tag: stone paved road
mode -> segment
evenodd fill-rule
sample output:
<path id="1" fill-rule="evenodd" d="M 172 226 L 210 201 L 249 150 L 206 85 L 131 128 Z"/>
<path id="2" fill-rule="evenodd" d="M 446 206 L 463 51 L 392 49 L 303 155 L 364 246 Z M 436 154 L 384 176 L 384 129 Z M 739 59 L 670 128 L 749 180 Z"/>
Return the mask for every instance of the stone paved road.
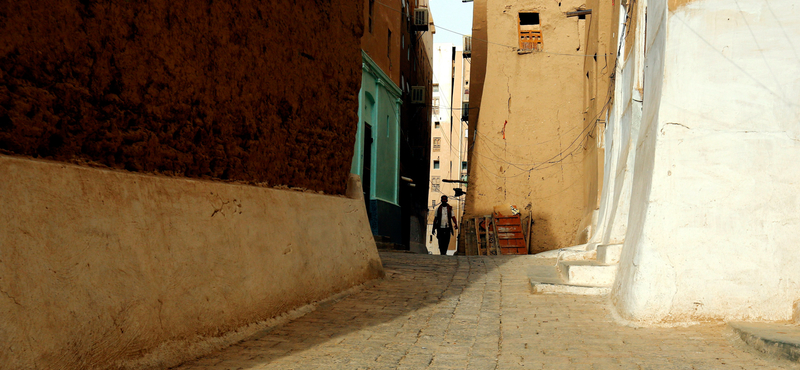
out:
<path id="1" fill-rule="evenodd" d="M 724 325 L 700 325 L 683 328 L 633 328 L 620 325 L 613 321 L 604 298 L 566 295 L 530 295 L 525 271 L 530 264 L 554 262 L 524 256 L 476 257 L 448 257 L 394 253 L 381 253 L 388 276 L 375 286 L 324 306 L 300 318 L 205 358 L 183 365 L 180 370 L 289 369 L 768 369 L 796 368 L 794 364 L 763 359 L 731 339 Z"/>

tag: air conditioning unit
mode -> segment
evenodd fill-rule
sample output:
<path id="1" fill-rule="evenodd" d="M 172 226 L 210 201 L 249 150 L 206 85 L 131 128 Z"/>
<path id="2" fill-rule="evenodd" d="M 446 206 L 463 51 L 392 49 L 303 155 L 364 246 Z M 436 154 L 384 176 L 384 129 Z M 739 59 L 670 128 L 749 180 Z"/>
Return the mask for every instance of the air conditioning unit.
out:
<path id="1" fill-rule="evenodd" d="M 424 86 L 413 86 L 411 89 L 411 103 L 414 104 L 424 104 L 425 102 L 425 95 L 426 87 Z"/>
<path id="2" fill-rule="evenodd" d="M 464 36 L 463 39 L 463 57 L 466 58 L 471 57 L 471 52 L 472 40 L 471 36 Z"/>
<path id="3" fill-rule="evenodd" d="M 427 31 L 429 28 L 429 10 L 426 8 L 418 8 L 414 10 L 414 22 L 413 24 L 416 30 L 421 31 Z"/>

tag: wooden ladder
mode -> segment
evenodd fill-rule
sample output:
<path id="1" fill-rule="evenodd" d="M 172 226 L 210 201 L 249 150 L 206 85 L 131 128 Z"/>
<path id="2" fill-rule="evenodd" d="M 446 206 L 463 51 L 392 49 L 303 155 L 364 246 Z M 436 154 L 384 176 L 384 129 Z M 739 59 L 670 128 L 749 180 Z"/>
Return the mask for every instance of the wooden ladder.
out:
<path id="1" fill-rule="evenodd" d="M 496 230 L 494 226 L 493 218 L 489 215 L 474 218 L 475 235 L 476 239 L 477 255 L 497 255 Z"/>

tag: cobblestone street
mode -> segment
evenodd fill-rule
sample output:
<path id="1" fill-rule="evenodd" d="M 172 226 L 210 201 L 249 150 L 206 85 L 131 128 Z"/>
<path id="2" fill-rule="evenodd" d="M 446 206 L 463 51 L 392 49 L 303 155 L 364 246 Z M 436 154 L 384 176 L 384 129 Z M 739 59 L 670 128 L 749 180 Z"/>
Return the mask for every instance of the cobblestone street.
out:
<path id="1" fill-rule="evenodd" d="M 340 300 L 322 305 L 312 312 L 287 324 L 255 336 L 250 340 L 182 366 L 180 370 L 267 369 L 768 369 L 795 368 L 795 364 L 762 358 L 734 340 L 724 324 L 708 324 L 677 328 L 634 328 L 621 325 L 613 320 L 605 298 L 567 295 L 530 295 L 526 271 L 529 265 L 554 262 L 525 256 L 475 257 L 447 257 L 386 252 L 381 254 L 387 273 L 385 280 Z"/>

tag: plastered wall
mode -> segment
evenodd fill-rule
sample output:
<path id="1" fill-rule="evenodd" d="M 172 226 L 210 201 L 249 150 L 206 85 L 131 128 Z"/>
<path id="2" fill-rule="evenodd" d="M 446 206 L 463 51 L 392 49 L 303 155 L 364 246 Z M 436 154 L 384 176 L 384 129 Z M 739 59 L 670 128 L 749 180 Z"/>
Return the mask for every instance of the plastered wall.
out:
<path id="1" fill-rule="evenodd" d="M 605 169 L 606 150 L 616 150 L 607 138 L 607 130 L 614 130 L 608 123 L 613 111 L 618 108 L 614 85 L 619 81 L 617 73 L 619 66 L 617 56 L 618 47 L 617 40 L 621 30 L 617 22 L 619 5 L 611 2 L 593 0 L 587 2 L 583 8 L 591 10 L 591 14 L 585 15 L 586 21 L 585 56 L 583 61 L 584 105 L 583 123 L 588 137 L 585 147 L 583 166 L 585 176 L 584 185 L 584 211 L 575 242 L 581 244 L 588 240 L 591 246 L 596 245 L 604 232 L 598 222 L 603 219 L 597 215 L 603 208 L 601 204 L 601 192 L 607 185 L 608 173 Z"/>
<path id="2" fill-rule="evenodd" d="M 585 57 L 585 20 L 566 17 L 565 13 L 580 8 L 581 2 L 508 1 L 475 2 L 473 29 L 474 34 L 471 82 L 471 107 L 477 107 L 476 112 L 470 112 L 469 190 L 466 201 L 466 214 L 479 216 L 490 214 L 496 205 L 509 204 L 518 206 L 526 216 L 531 211 L 534 218 L 531 245 L 532 253 L 571 246 L 576 242 L 585 210 L 585 193 L 586 173 L 583 162 L 591 133 L 584 122 L 583 64 Z M 518 12 L 539 12 L 543 38 L 543 51 L 518 54 Z"/>
<path id="3" fill-rule="evenodd" d="M 798 59 L 800 28 L 793 18 L 799 6 L 793 1 L 757 2 L 732 2 L 717 0 L 690 1 L 647 1 L 643 102 L 640 129 L 619 125 L 635 136 L 635 164 L 633 170 L 629 212 L 620 269 L 611 298 L 622 317 L 644 323 L 708 320 L 789 320 L 800 293 L 800 259 L 797 254 L 800 201 L 796 185 L 800 178 L 798 133 L 800 125 L 800 63 Z"/>
<path id="4" fill-rule="evenodd" d="M 131 368 L 123 365 L 149 354 L 154 368 L 165 368 L 204 353 L 190 350 L 193 343 L 216 337 L 247 324 L 272 317 L 382 275 L 382 267 L 368 223 L 363 199 L 182 179 L 148 176 L 12 157 L 0 156 L 0 264 L 0 362 L 3 369 L 92 369 Z M 360 196 L 360 188 L 350 192 Z"/>

